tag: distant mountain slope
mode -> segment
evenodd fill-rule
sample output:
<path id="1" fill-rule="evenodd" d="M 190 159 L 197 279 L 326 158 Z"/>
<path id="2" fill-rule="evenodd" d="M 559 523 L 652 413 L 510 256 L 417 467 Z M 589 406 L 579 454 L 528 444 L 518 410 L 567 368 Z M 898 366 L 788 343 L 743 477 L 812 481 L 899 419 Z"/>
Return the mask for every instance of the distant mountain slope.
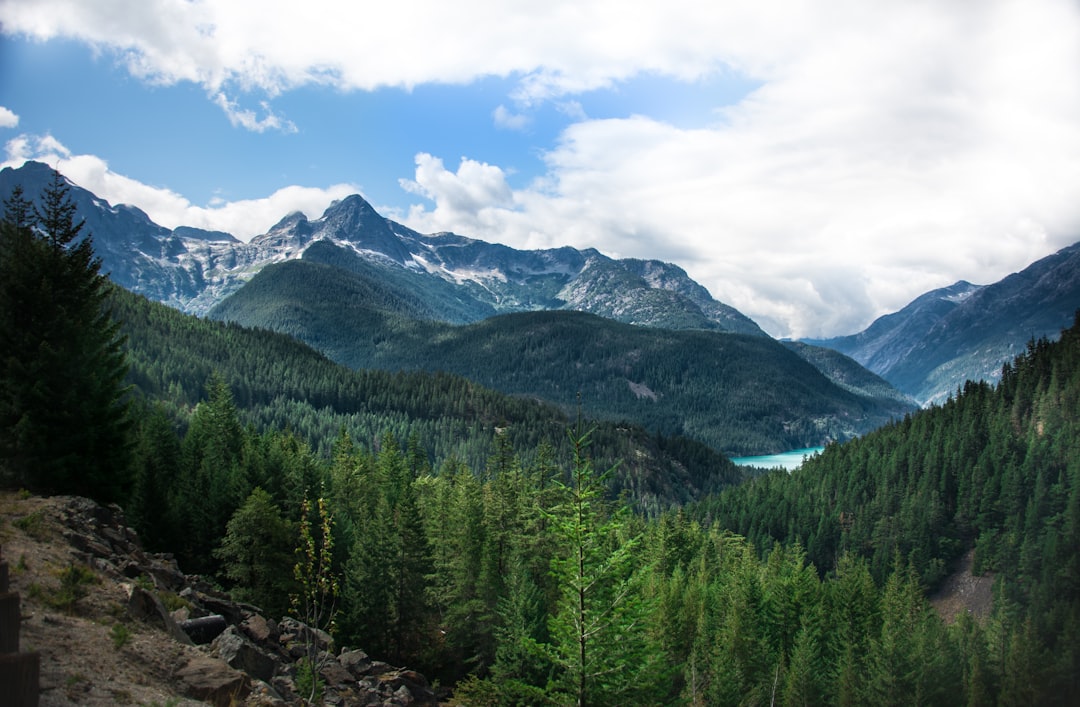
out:
<path id="1" fill-rule="evenodd" d="M 613 420 L 627 420 L 667 435 L 685 435 L 727 452 L 762 453 L 814 445 L 863 433 L 914 408 L 879 378 L 880 390 L 870 392 L 870 386 L 841 389 L 802 358 L 768 337 L 705 331 L 682 331 L 633 326 L 578 312 L 526 312 L 492 317 L 462 327 L 419 319 L 417 302 L 407 297 L 395 298 L 381 279 L 303 259 L 266 267 L 245 286 L 210 312 L 211 317 L 289 333 L 349 367 L 453 372 L 503 392 L 550 401 L 571 412 L 580 402 L 587 414 Z"/>
<path id="2" fill-rule="evenodd" d="M 436 466 L 452 458 L 481 470 L 495 450 L 495 436 L 505 434 L 516 451 L 532 453 L 545 441 L 556 451 L 556 463 L 569 463 L 572 452 L 566 430 L 570 422 L 562 411 L 537 401 L 511 397 L 449 373 L 354 371 L 333 362 L 301 342 L 281 334 L 196 318 L 118 288 L 112 299 L 114 315 L 122 322 L 131 369 L 128 379 L 146 399 L 162 403 L 182 416 L 204 398 L 204 387 L 213 373 L 226 380 L 245 419 L 260 429 L 289 429 L 303 436 L 317 450 L 327 453 L 342 428 L 356 440 L 373 443 L 388 432 L 403 442 L 415 434 Z M 613 491 L 627 491 L 640 509 L 653 513 L 743 480 L 743 472 L 714 450 L 687 438 L 662 437 L 628 424 L 599 423 L 592 437 L 592 452 L 603 469 L 618 462 Z"/>
<path id="3" fill-rule="evenodd" d="M 860 334 L 830 339 L 809 339 L 805 342 L 831 348 L 848 355 L 923 404 L 943 401 L 967 380 L 998 380 L 1003 364 L 1022 352 L 1031 338 L 1057 338 L 1080 307 L 1080 242 L 1063 249 L 991 285 L 980 286 L 962 282 L 924 294 L 898 312 L 880 318 Z"/>
<path id="4" fill-rule="evenodd" d="M 824 375 L 842 388 L 857 395 L 882 400 L 891 400 L 902 406 L 915 406 L 915 401 L 879 376 L 870 371 L 851 358 L 833 349 L 806 344 L 801 342 L 783 341 L 782 344 L 815 367 Z"/>
<path id="5" fill-rule="evenodd" d="M 72 185 L 71 194 L 79 217 L 85 219 L 106 272 L 121 286 L 190 313 L 204 314 L 269 264 L 306 257 L 309 250 L 331 245 L 349 254 L 322 253 L 311 257 L 336 267 L 363 268 L 365 263 L 382 266 L 378 271 L 394 287 L 409 286 L 426 299 L 426 317 L 451 322 L 477 321 L 494 313 L 562 309 L 587 311 L 628 323 L 671 328 L 698 328 L 766 335 L 755 323 L 730 306 L 718 302 L 679 267 L 658 261 L 614 260 L 591 249 L 580 251 L 569 247 L 532 251 L 521 251 L 448 233 L 425 236 L 381 216 L 360 195 L 353 195 L 332 204 L 319 219 L 311 220 L 297 212 L 286 216 L 267 232 L 244 244 L 227 234 L 183 227 L 170 230 L 154 223 L 140 210 L 126 206 L 113 206 L 86 190 Z M 53 177 L 50 166 L 28 161 L 22 168 L 0 170 L 0 194 L 5 198 L 19 184 L 32 200 Z"/>

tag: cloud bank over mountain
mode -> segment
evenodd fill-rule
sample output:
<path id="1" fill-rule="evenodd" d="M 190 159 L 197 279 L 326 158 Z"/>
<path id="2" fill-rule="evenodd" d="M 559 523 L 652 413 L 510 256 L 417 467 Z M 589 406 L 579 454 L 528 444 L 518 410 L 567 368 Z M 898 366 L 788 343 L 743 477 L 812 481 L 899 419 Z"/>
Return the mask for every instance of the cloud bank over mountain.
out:
<path id="1" fill-rule="evenodd" d="M 898 309 L 920 293 L 961 279 L 989 283 L 1077 239 L 1080 223 L 1080 8 L 1065 0 L 869 4 L 856 2 L 658 3 L 556 2 L 520 7 L 507 4 L 406 2 L 375 7 L 346 2 L 260 4 L 256 13 L 239 3 L 116 0 L 108 4 L 47 0 L 2 6 L 4 32 L 45 40 L 62 37 L 90 44 L 150 85 L 196 84 L 238 130 L 289 133 L 307 128 L 279 107 L 279 97 L 311 85 L 346 92 L 474 82 L 491 75 L 512 78 L 511 94 L 487 111 L 490 130 L 526 132 L 543 105 L 557 102 L 571 118 L 553 142 L 537 146 L 545 172 L 525 185 L 512 185 L 509 166 L 468 155 L 417 151 L 415 173 L 399 177 L 412 202 L 393 216 L 422 232 L 449 230 L 518 247 L 593 246 L 616 257 L 648 257 L 676 261 L 716 296 L 750 315 L 773 335 L 820 336 L 857 331 L 882 312 Z M 178 194 L 112 174 L 101 157 L 65 156 L 98 182 L 78 182 L 114 201 L 132 201 L 165 225 L 183 217 L 188 224 L 251 236 L 291 209 L 314 214 L 351 187 L 340 184 L 309 189 L 287 185 L 266 198 L 195 207 Z M 738 76 L 754 86 L 734 102 L 717 98 L 714 112 L 681 122 L 659 117 L 648 110 L 616 117 L 590 117 L 575 98 L 601 89 L 616 92 L 648 77 L 703 87 L 715 76 Z M 10 141 L 7 153 L 41 157 L 40 144 L 21 150 Z"/>

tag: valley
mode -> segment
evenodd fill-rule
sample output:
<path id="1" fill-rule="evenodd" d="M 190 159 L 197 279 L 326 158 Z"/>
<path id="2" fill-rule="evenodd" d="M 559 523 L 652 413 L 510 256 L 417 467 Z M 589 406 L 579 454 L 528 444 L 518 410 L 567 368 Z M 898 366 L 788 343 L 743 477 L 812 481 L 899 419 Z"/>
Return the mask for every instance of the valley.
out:
<path id="1" fill-rule="evenodd" d="M 1080 470 L 1080 314 L 1054 337 L 1029 338 L 992 383 L 968 379 L 943 401 L 921 410 L 889 383 L 840 352 L 802 342 L 776 342 L 708 299 L 670 264 L 605 260 L 592 252 L 515 253 L 458 237 L 405 235 L 354 198 L 316 223 L 290 216 L 259 241 L 259 259 L 220 234 L 111 232 L 99 252 L 115 257 L 127 237 L 129 274 L 163 296 L 159 300 L 106 278 L 82 241 L 63 178 L 53 174 L 35 231 L 15 196 L 1 225 L 0 327 L 12 350 L 4 362 L 0 481 L 11 493 L 2 532 L 24 548 L 45 525 L 34 495 L 82 494 L 120 505 L 144 546 L 182 564 L 204 605 L 218 591 L 261 616 L 303 621 L 335 642 L 411 669 L 417 685 L 436 684 L 450 704 L 876 704 L 917 699 L 928 704 L 1071 704 L 1080 693 L 1077 629 L 1080 624 Z M 296 704 L 323 688 L 352 689 L 339 659 L 299 653 L 279 665 L 241 668 L 257 699 Z M 23 587 L 41 607 L 60 600 L 66 576 L 94 585 L 115 570 L 65 549 L 69 567 L 45 565 Z M 934 328 L 989 290 L 991 286 L 928 295 L 898 330 Z M 937 611 L 926 596 L 958 575 L 983 588 L 980 615 Z M 1068 250 L 1024 275 L 1012 292 L 1069 291 Z M 739 468 L 727 454 L 785 450 L 822 447 L 794 470 Z M 161 632 L 114 598 L 121 586 L 109 584 L 108 607 L 116 636 Z M 96 683 L 65 672 L 62 654 L 50 653 L 49 685 Z M 505 288 L 431 274 L 464 272 L 462 261 Z M 128 577 L 163 597 L 169 588 L 155 577 Z M 81 202 L 118 218 L 139 217 L 124 208 Z M 1015 295 L 1016 313 L 1050 299 Z M 313 237 L 331 228 L 345 229 L 353 239 Z M 153 690 L 185 690 L 167 674 Z M 71 435 L 76 413 L 93 434 Z M 421 263 L 406 241 L 431 246 Z M 991 572 L 997 585 L 988 607 L 985 588 Z M 140 556 L 125 529 L 125 553 Z"/>

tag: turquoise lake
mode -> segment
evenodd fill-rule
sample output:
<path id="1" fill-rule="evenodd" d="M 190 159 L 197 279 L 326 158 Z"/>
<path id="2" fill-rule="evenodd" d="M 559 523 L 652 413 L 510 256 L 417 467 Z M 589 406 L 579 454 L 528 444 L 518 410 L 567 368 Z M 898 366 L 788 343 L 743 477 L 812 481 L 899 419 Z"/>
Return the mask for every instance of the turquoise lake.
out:
<path id="1" fill-rule="evenodd" d="M 814 447 L 793 450 L 779 454 L 732 458 L 731 461 L 738 465 L 758 467 L 770 469 L 780 467 L 790 471 L 800 466 L 806 456 L 811 456 L 822 451 L 824 447 Z"/>

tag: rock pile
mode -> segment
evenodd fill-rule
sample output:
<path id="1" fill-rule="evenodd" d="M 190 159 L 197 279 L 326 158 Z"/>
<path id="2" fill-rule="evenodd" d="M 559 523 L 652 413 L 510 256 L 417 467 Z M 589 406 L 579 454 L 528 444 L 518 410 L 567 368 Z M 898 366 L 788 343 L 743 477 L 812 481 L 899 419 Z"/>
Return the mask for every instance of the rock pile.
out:
<path id="1" fill-rule="evenodd" d="M 187 651 L 171 675 L 178 693 L 217 705 L 295 705 L 304 703 L 297 687 L 299 661 L 314 645 L 319 676 L 323 683 L 322 700 L 329 705 L 427 706 L 440 704 L 424 675 L 375 660 L 359 649 L 335 653 L 332 637 L 289 617 L 278 621 L 263 616 L 257 607 L 233 601 L 196 576 L 184 575 L 171 555 L 144 552 L 134 531 L 126 526 L 122 510 L 117 505 L 102 506 L 87 498 L 69 497 L 63 502 L 60 516 L 64 537 L 96 571 L 129 587 L 127 610 L 132 617 L 156 626 L 181 643 L 198 646 L 199 651 Z M 183 607 L 169 612 L 161 596 L 177 596 Z"/>

